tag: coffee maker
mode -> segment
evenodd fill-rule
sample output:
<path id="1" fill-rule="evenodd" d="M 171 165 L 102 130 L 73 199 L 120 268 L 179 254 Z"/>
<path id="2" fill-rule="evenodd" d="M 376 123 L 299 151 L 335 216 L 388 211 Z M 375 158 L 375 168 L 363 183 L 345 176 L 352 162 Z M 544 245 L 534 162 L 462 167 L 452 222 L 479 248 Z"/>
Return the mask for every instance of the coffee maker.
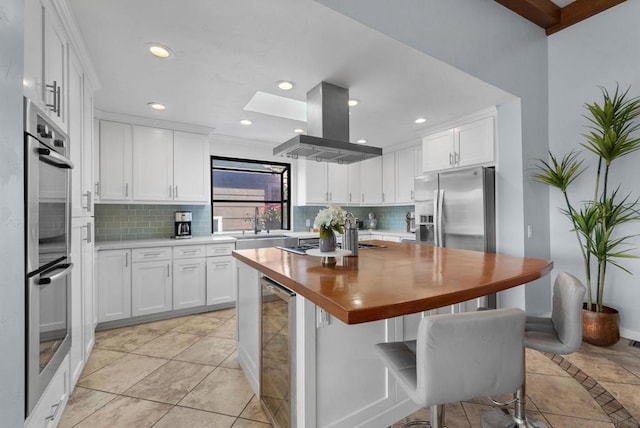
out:
<path id="1" fill-rule="evenodd" d="M 188 239 L 192 237 L 191 232 L 192 213 L 187 211 L 174 211 L 175 218 L 174 237 L 176 239 Z"/>

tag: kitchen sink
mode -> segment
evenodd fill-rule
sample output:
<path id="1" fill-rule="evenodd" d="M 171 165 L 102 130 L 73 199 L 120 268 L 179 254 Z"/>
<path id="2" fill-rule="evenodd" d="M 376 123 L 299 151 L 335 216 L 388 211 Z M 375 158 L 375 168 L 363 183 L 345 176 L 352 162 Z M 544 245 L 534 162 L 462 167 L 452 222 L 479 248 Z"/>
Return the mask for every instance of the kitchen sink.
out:
<path id="1" fill-rule="evenodd" d="M 298 239 L 294 237 L 290 237 L 285 235 L 245 235 L 236 237 L 236 249 L 240 250 L 244 249 L 263 248 L 281 246 L 297 245 Z"/>

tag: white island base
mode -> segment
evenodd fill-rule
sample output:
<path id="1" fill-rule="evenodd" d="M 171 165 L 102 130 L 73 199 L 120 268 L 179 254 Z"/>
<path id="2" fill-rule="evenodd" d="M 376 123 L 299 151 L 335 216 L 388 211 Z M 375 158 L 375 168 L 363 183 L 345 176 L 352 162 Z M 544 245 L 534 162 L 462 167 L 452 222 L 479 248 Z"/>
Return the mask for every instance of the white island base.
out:
<path id="1" fill-rule="evenodd" d="M 374 345 L 379 342 L 414 339 L 421 314 L 417 314 L 360 324 L 348 325 L 330 315 L 328 325 L 319 325 L 321 309 L 302 296 L 296 295 L 295 371 L 296 398 L 293 404 L 295 427 L 301 428 L 340 427 L 348 428 L 361 427 L 386 427 L 414 412 L 420 408 L 401 391 L 374 351 Z M 238 262 L 238 297 L 237 301 L 238 347 L 238 360 L 254 392 L 259 395 L 259 345 L 260 333 L 259 301 L 260 297 L 259 272 L 243 263 Z"/>

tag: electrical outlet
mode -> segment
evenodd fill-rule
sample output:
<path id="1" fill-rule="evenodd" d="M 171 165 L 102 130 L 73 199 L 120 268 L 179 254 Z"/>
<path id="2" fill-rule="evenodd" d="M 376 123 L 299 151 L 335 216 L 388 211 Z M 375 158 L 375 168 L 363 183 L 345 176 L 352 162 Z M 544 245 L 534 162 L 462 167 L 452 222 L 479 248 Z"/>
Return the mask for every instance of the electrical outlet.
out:
<path id="1" fill-rule="evenodd" d="M 324 326 L 328 326 L 330 323 L 330 314 L 326 311 L 320 307 L 316 307 L 317 323 L 317 328 L 323 327 Z"/>
<path id="2" fill-rule="evenodd" d="M 311 221 L 310 219 L 306 219 L 305 222 L 306 227 L 310 227 L 311 225 Z"/>

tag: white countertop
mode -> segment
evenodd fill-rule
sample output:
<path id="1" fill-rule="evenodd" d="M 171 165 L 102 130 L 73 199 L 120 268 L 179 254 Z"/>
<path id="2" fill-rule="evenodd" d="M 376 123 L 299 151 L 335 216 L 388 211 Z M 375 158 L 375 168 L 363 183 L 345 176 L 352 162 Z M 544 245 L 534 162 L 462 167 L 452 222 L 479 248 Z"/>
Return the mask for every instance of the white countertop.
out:
<path id="1" fill-rule="evenodd" d="M 186 245 L 233 243 L 237 240 L 233 237 L 239 233 L 217 233 L 209 236 L 192 237 L 191 239 L 156 239 L 134 240 L 112 241 L 104 241 L 96 242 L 95 249 L 100 250 L 143 248 Z M 372 230 L 367 229 L 358 231 L 361 238 L 371 235 L 394 236 L 406 239 L 415 239 L 415 234 L 397 230 Z M 318 238 L 320 233 L 307 231 L 303 232 L 294 232 L 283 230 L 269 231 L 269 234 L 274 236 L 283 235 L 290 237 L 301 238 Z M 268 234 L 265 232 L 259 232 L 260 237 Z M 250 236 L 254 233 L 248 232 L 244 236 Z"/>

